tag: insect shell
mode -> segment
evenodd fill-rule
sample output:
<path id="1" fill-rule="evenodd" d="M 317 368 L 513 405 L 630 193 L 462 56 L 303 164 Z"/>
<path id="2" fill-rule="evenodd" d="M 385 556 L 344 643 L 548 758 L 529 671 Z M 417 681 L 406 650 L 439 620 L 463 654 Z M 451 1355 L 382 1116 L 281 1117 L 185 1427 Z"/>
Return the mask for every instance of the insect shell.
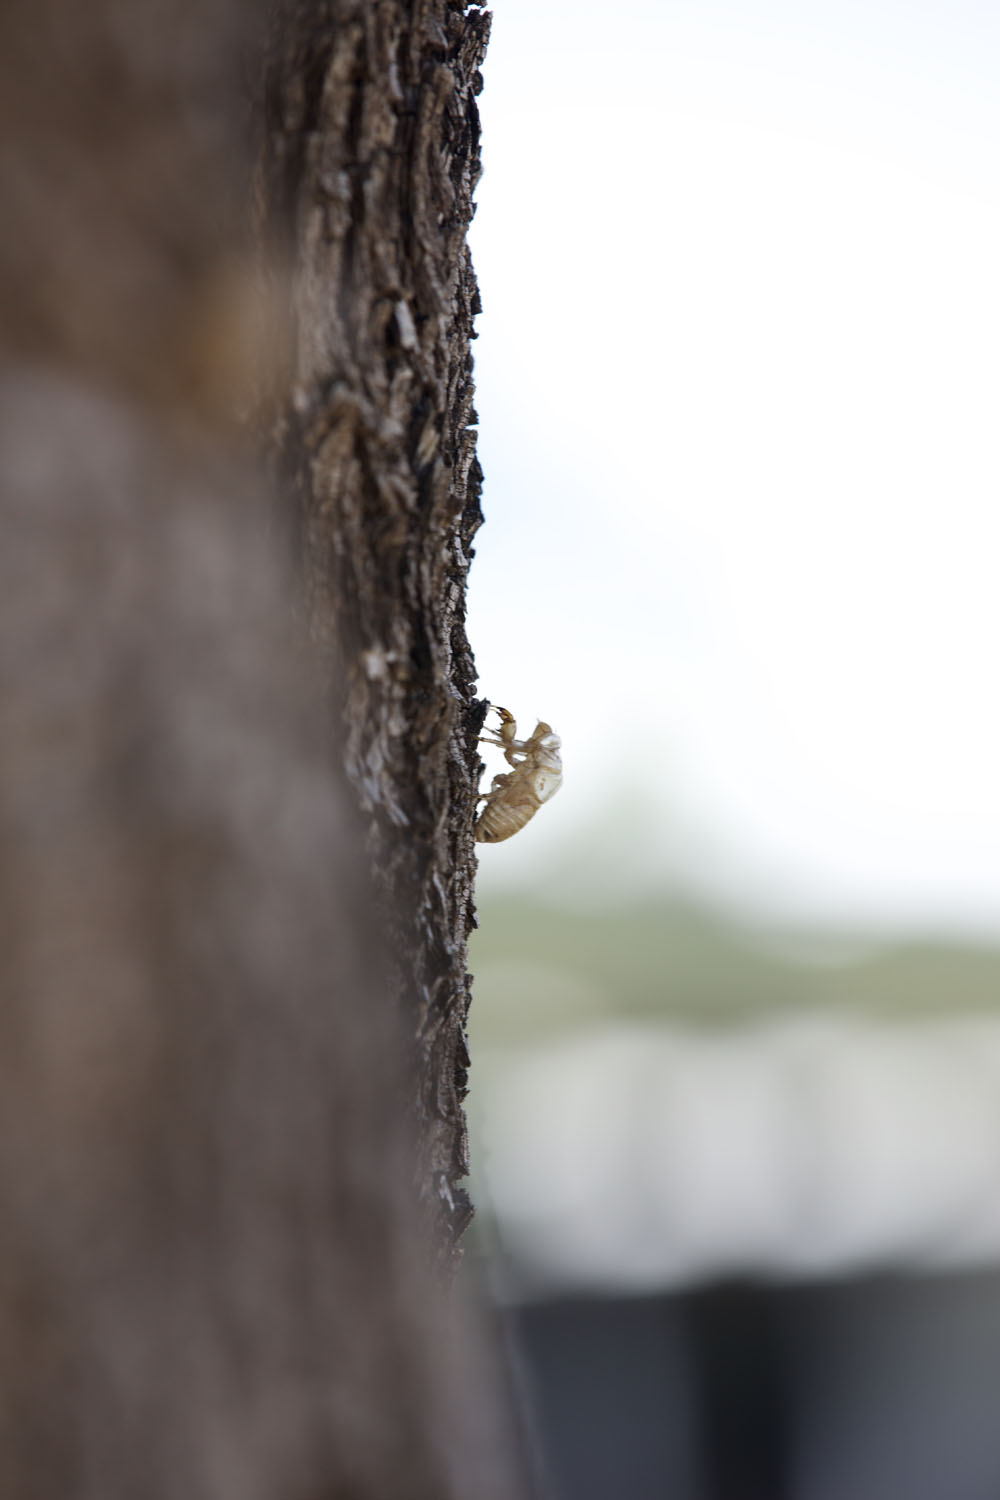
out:
<path id="1" fill-rule="evenodd" d="M 562 782 L 561 740 L 546 722 L 539 721 L 532 735 L 526 740 L 516 739 L 516 721 L 509 711 L 496 705 L 491 705 L 501 720 L 498 737 L 480 736 L 481 741 L 501 748 L 512 771 L 494 776 L 490 792 L 480 795 L 485 804 L 475 824 L 475 840 L 481 842 L 499 842 L 517 833 L 558 790 Z"/>

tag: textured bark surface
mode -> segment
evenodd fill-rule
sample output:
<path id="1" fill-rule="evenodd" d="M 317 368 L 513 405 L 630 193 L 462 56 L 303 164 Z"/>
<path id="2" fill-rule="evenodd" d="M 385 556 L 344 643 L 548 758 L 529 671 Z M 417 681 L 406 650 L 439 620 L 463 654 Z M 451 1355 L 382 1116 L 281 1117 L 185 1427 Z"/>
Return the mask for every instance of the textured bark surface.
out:
<path id="1" fill-rule="evenodd" d="M 295 306 L 342 309 L 315 348 L 346 348 L 324 391 L 310 340 L 293 341 L 301 367 L 282 427 L 282 455 L 302 501 L 302 552 L 324 679 L 300 647 L 275 506 L 230 409 L 284 377 L 246 368 L 262 351 L 251 336 L 261 300 L 246 239 L 244 121 L 234 83 L 246 65 L 254 11 L 241 0 L 9 0 L 0 14 L 0 193 L 7 217 L 0 243 L 0 1479 L 4 1500 L 390 1500 L 500 1499 L 521 1493 L 513 1444 L 488 1368 L 441 1297 L 430 1263 L 449 1251 L 459 1217 L 451 1185 L 462 1164 L 459 1098 L 471 849 L 471 685 L 458 590 L 473 520 L 466 336 L 473 292 L 457 226 L 432 267 L 402 249 L 397 300 L 377 340 L 336 264 L 294 258 Z M 274 19 L 270 99 L 316 103 L 316 85 L 353 143 L 376 139 L 318 59 L 340 57 L 331 11 L 315 6 Z M 318 232 L 316 214 L 297 210 L 321 133 L 303 116 L 271 138 L 268 159 L 289 249 Z M 416 127 L 425 106 L 417 89 L 408 193 L 428 192 L 442 148 Z M 437 91 L 424 113 L 469 146 L 472 117 Z M 448 1209 L 431 1247 L 413 1183 L 434 1164 L 429 1194 Z M 354 50 L 392 8 L 370 7 L 335 29 Z M 478 32 L 470 31 L 455 68 L 465 78 Z M 363 214 L 364 175 L 345 214 Z"/>
<path id="2" fill-rule="evenodd" d="M 281 621 L 288 605 L 264 541 L 253 477 L 227 465 L 182 458 L 160 428 L 128 405 L 45 375 L 21 376 L 0 385 L 4 547 L 0 555 L 5 650 L 0 665 L 0 906 L 4 915 L 0 983 L 0 1464 L 4 1495 L 115 1497 L 451 1494 L 439 1433 L 448 1429 L 444 1341 L 421 1257 L 399 1110 L 404 1078 L 371 956 L 374 946 L 352 811 L 329 775 L 328 754 Z"/>
<path id="3" fill-rule="evenodd" d="M 460 1183 L 467 1169 L 463 1100 L 466 1074 L 466 938 L 473 921 L 473 814 L 479 767 L 476 739 L 486 707 L 474 697 L 474 666 L 464 630 L 464 598 L 473 535 L 480 521 L 470 341 L 478 296 L 465 237 L 479 168 L 477 94 L 490 17 L 460 0 L 331 0 L 319 7 L 288 1 L 272 44 L 267 83 L 263 200 L 267 237 L 290 275 L 293 333 L 287 391 L 275 418 L 275 441 L 297 532 L 309 630 L 337 687 L 333 719 L 346 727 L 345 764 L 366 822 L 400 1006 L 415 1041 L 418 1087 L 414 1121 L 421 1152 L 420 1182 L 437 1215 L 442 1250 L 455 1243 L 469 1215 Z"/>

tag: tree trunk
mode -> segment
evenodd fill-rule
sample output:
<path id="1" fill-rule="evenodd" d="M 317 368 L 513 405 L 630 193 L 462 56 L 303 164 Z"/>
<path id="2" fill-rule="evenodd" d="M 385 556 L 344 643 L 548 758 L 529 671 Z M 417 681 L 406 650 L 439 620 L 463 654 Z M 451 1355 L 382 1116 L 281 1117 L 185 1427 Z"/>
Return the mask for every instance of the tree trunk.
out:
<path id="1" fill-rule="evenodd" d="M 421 1146 L 420 1182 L 438 1220 L 437 1241 L 447 1253 L 469 1217 L 461 1181 L 468 1168 L 462 1107 L 466 1080 L 467 935 L 473 920 L 473 817 L 479 769 L 476 742 L 487 704 L 476 702 L 474 665 L 464 629 L 466 578 L 480 512 L 470 340 L 479 298 L 465 238 L 480 164 L 477 95 L 490 18 L 461 0 L 328 0 L 318 25 L 315 6 L 287 0 L 267 72 L 262 194 L 267 238 L 290 283 L 292 340 L 287 391 L 280 391 L 273 423 L 280 470 L 291 493 L 309 630 L 322 651 L 335 696 L 335 721 L 346 726 L 346 767 L 365 819 L 397 998 L 418 1053 L 414 1128 Z"/>
<path id="2" fill-rule="evenodd" d="M 237 83 L 257 53 L 242 0 L 8 0 L 0 24 L 0 192 L 7 220 L 0 241 L 0 613 L 0 1472 L 5 1500 L 58 1500 L 513 1497 L 522 1491 L 508 1425 L 430 1266 L 449 1262 L 462 1221 L 464 1027 L 477 711 L 461 617 L 464 579 L 477 514 L 467 346 L 475 294 L 463 241 L 477 149 L 472 94 L 485 23 L 450 4 L 288 6 L 271 17 L 256 209 L 277 258 L 265 296 L 247 233 L 250 172 Z M 266 487 L 232 407 L 252 408 L 267 390 L 278 486 Z M 286 289 L 297 321 L 278 369 L 261 364 Z M 291 575 L 274 515 L 297 505 L 298 569 Z M 305 652 L 293 628 L 294 598 L 319 651 Z"/>

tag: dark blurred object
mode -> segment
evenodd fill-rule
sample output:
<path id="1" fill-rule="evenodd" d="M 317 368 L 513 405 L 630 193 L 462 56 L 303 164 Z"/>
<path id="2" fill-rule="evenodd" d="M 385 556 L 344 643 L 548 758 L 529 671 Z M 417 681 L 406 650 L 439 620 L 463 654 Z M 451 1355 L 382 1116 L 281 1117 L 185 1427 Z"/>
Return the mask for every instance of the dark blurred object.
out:
<path id="1" fill-rule="evenodd" d="M 693 1381 L 699 1409 L 700 1457 L 703 1500 L 793 1500 L 790 1484 L 790 1406 L 781 1315 L 781 1294 L 776 1288 L 735 1283 L 720 1285 L 689 1296 L 682 1307 Z"/>
<path id="2" fill-rule="evenodd" d="M 829 1284 L 724 1283 L 659 1298 L 573 1300 L 524 1306 L 510 1315 L 522 1358 L 527 1397 L 554 1500 L 797 1500 L 995 1500 L 1000 1490 L 1000 1427 L 996 1419 L 996 1392 L 1000 1384 L 1000 1272 L 960 1276 L 881 1277 Z"/>
<path id="3" fill-rule="evenodd" d="M 594 1298 L 528 1305 L 511 1314 L 512 1342 L 519 1352 L 528 1428 L 536 1437 L 540 1467 L 554 1500 L 607 1500 L 627 1496 L 629 1500 L 693 1500 L 697 1495 L 695 1424 L 698 1418 L 682 1305 L 674 1298 L 603 1300 Z"/>

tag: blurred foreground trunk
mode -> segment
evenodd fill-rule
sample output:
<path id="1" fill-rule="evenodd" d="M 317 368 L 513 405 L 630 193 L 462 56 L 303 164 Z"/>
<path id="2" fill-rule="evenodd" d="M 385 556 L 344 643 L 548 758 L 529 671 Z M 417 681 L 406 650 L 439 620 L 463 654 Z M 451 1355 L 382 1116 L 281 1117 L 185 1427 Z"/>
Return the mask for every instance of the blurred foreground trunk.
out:
<path id="1" fill-rule="evenodd" d="M 484 22 L 458 4 L 290 4 L 276 11 L 259 46 L 251 7 L 236 0 L 9 0 L 0 19 L 0 183 L 7 224 L 0 242 L 0 613 L 0 1490 L 6 1499 L 510 1497 L 520 1492 L 504 1419 L 439 1287 L 462 1224 L 465 936 L 471 917 L 471 826 L 478 713 L 461 614 L 469 541 L 477 519 L 468 346 L 475 291 L 463 241 L 478 146 L 473 95 Z M 271 260 L 260 274 L 248 234 L 251 172 L 240 80 L 263 76 L 256 209 Z M 274 473 L 265 486 L 245 414 L 265 411 Z"/>

